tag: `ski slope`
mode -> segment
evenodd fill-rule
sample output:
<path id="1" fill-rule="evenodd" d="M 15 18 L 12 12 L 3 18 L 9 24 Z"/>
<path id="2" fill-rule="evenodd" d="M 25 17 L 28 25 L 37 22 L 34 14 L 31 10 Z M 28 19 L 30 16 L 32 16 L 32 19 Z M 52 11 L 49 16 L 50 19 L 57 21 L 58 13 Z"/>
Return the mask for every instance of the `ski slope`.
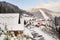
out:
<path id="1" fill-rule="evenodd" d="M 51 36 L 50 36 L 42 31 L 41 30 L 40 28 L 34 28 L 34 31 L 43 36 L 45 40 L 57 40 Z"/>
<path id="2" fill-rule="evenodd" d="M 43 16 L 46 20 L 50 18 L 41 10 L 39 10 Z"/>

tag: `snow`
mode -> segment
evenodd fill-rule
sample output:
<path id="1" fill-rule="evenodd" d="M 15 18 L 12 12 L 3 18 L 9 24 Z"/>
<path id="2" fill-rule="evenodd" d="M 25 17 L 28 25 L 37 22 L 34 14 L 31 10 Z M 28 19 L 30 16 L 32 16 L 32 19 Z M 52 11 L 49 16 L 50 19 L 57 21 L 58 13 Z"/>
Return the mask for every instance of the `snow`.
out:
<path id="1" fill-rule="evenodd" d="M 24 34 L 29 36 L 33 38 L 33 37 L 30 30 L 26 28 L 25 27 Z"/>
<path id="2" fill-rule="evenodd" d="M 32 17 L 24 17 L 23 16 L 24 20 L 29 20 L 34 18 Z"/>
<path id="3" fill-rule="evenodd" d="M 57 40 L 51 36 L 50 36 L 42 31 L 41 32 L 40 28 L 34 28 L 34 32 L 35 30 L 38 34 L 43 35 L 44 39 L 47 40 Z"/>
<path id="4" fill-rule="evenodd" d="M 37 33 L 38 33 L 38 34 L 43 36 L 45 40 L 59 40 L 57 39 L 56 39 L 49 35 L 45 33 L 41 30 L 42 28 L 41 29 L 36 27 L 31 29 L 30 30 L 26 28 L 25 27 L 24 34 L 27 35 L 28 35 L 33 38 L 32 34 L 31 34 L 33 30 L 34 31 Z M 37 39 L 38 39 L 38 38 L 37 37 Z M 31 31 L 31 30 L 32 30 L 32 31 Z"/>
<path id="5" fill-rule="evenodd" d="M 27 29 L 27 27 L 24 32 L 25 34 L 31 36 L 29 37 L 33 37 L 31 34 L 33 30 L 34 31 L 37 33 L 43 36 L 45 40 L 59 40 L 55 38 L 54 38 L 51 36 L 43 32 L 41 29 L 42 29 L 46 26 L 42 26 L 39 28 L 35 27 L 31 29 Z M 46 19 L 50 18 L 43 13 L 45 12 L 42 12 L 44 17 L 46 18 L 44 19 Z M 37 22 L 34 22 L 35 25 Z M 46 23 L 45 22 L 45 24 L 46 24 Z M 29 27 L 30 27 L 30 26 L 29 25 Z M 32 31 L 31 31 L 31 30 L 32 30 Z"/>
<path id="6" fill-rule="evenodd" d="M 9 25 L 8 25 L 7 29 L 8 27 L 8 30 L 12 30 L 16 31 L 20 30 L 24 30 L 24 20 L 25 19 L 21 18 L 21 24 L 11 25 L 13 24 Z"/>
<path id="7" fill-rule="evenodd" d="M 19 14 L 18 13 L 14 14 L 13 13 L 11 14 L 7 13 L 9 14 L 0 14 L 0 27 L 3 29 L 1 30 L 5 30 L 5 25 L 9 26 L 10 24 L 10 26 L 18 24 L 18 20 Z"/>
<path id="8" fill-rule="evenodd" d="M 45 19 L 49 19 L 49 18 L 41 9 L 40 11 L 41 13 Z"/>
<path id="9" fill-rule="evenodd" d="M 18 22 L 19 14 L 15 14 L 11 13 L 13 14 L 0 14 L 0 23 L 3 23 L 8 25 L 13 24 L 18 24 Z"/>
<path id="10" fill-rule="evenodd" d="M 6 28 L 10 31 L 11 31 L 14 30 L 12 31 L 24 30 L 24 26 L 20 24 L 16 24 L 18 25 L 10 25 Z"/>
<path id="11" fill-rule="evenodd" d="M 0 38 L 0 40 L 4 40 L 5 36 L 6 35 L 1 35 Z"/>
<path id="12" fill-rule="evenodd" d="M 24 19 L 28 19 L 28 20 L 33 18 L 30 18 L 30 17 L 28 18 L 27 17 L 25 18 L 25 17 L 21 18 L 21 24 L 16 23 L 18 22 L 18 16 L 19 14 L 16 15 L 16 14 L 11 15 L 11 14 L 4 14 L 4 15 L 1 14 L 0 17 L 1 20 L 0 20 L 0 23 L 2 22 L 2 23 L 4 23 L 4 24 L 0 24 L 1 28 L 4 29 L 5 26 L 5 23 L 7 23 L 7 28 L 8 28 L 8 30 L 14 30 L 15 31 L 15 30 L 23 30 L 23 34 L 27 35 L 33 38 L 33 37 L 31 33 L 34 31 L 40 35 L 42 35 L 44 37 L 45 40 L 57 40 L 51 36 L 43 32 L 41 29 L 43 29 L 45 26 L 42 27 L 42 26 L 40 28 L 34 27 L 30 29 L 24 27 Z M 3 35 L 0 37 L 1 40 L 3 40 L 5 36 Z M 43 14 L 44 15 L 44 17 L 48 18 L 45 14 Z M 10 18 L 9 19 L 7 18 L 8 17 L 10 16 L 10 17 L 13 17 L 13 18 Z M 35 25 L 37 22 L 34 22 Z M 16 16 L 14 17 L 14 15 Z M 3 16 L 3 18 L 1 18 Z M 13 37 L 12 40 L 13 40 Z M 5 20 L 5 19 L 7 19 Z M 43 13 L 43 12 L 42 12 Z M 30 26 L 29 26 L 30 27 Z M 31 26 L 32 27 L 32 26 Z M 3 27 L 3 28 L 2 27 Z"/>

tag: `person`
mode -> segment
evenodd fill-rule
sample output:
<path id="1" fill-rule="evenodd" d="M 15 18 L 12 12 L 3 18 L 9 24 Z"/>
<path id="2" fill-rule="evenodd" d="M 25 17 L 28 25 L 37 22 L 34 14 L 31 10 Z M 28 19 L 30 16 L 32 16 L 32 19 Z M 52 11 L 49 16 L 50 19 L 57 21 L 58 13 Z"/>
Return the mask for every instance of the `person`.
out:
<path id="1" fill-rule="evenodd" d="M 2 34 L 2 30 L 0 26 L 0 37 Z"/>
<path id="2" fill-rule="evenodd" d="M 26 25 L 26 21 L 24 19 L 24 25 Z"/>
<path id="3" fill-rule="evenodd" d="M 59 35 L 60 33 L 60 26 L 59 28 Z"/>

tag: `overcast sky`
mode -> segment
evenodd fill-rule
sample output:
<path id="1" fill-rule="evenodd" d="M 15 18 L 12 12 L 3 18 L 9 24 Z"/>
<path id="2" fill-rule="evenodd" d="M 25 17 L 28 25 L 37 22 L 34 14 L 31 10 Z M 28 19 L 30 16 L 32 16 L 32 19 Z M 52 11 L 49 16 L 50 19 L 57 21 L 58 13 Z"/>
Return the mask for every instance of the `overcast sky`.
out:
<path id="1" fill-rule="evenodd" d="M 45 8 L 50 9 L 56 11 L 60 11 L 60 0 L 0 0 L 1 1 L 5 1 L 18 6 L 19 8 L 23 9 L 27 10 L 25 9 L 36 8 Z"/>

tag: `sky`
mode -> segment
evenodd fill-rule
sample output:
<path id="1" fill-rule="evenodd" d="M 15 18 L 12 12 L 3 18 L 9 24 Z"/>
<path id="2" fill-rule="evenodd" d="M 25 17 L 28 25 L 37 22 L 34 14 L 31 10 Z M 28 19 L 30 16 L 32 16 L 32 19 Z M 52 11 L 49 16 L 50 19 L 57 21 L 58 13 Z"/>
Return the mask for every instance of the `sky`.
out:
<path id="1" fill-rule="evenodd" d="M 60 0 L 0 0 L 0 1 L 4 1 L 8 2 L 17 6 L 21 9 L 28 10 L 26 9 L 35 8 L 45 8 L 50 9 L 54 11 L 60 11 Z"/>

